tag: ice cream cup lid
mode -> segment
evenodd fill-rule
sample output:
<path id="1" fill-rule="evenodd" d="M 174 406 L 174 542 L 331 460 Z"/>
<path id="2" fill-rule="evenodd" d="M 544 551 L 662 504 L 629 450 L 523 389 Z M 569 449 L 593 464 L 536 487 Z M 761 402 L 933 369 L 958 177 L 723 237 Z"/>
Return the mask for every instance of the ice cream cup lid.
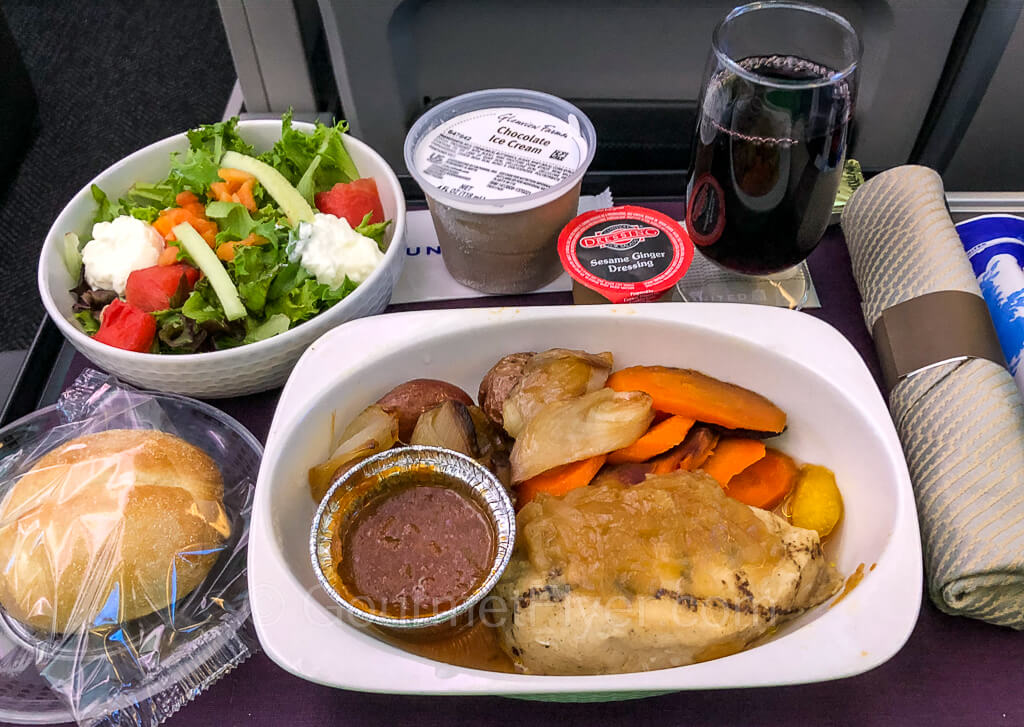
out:
<path id="1" fill-rule="evenodd" d="M 683 277 L 693 260 L 694 246 L 688 234 L 678 222 L 657 211 L 637 206 L 620 206 L 585 213 L 570 221 L 560 233 L 558 247 L 564 269 L 575 281 L 595 291 L 613 303 L 643 302 L 656 299 Z"/>

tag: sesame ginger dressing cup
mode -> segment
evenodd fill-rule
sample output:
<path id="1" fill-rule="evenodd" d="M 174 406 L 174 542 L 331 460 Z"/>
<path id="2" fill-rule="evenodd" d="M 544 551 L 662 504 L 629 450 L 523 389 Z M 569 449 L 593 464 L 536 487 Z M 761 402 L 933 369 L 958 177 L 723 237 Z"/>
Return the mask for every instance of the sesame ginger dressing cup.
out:
<path id="1" fill-rule="evenodd" d="M 446 268 L 459 283 L 489 294 L 516 294 L 535 290 L 554 280 L 562 271 L 557 248 L 559 231 L 577 214 L 581 181 L 595 154 L 596 136 L 592 122 L 574 105 L 548 94 L 522 89 L 494 89 L 460 95 L 428 110 L 416 121 L 406 138 L 404 150 L 406 166 L 426 196 Z"/>

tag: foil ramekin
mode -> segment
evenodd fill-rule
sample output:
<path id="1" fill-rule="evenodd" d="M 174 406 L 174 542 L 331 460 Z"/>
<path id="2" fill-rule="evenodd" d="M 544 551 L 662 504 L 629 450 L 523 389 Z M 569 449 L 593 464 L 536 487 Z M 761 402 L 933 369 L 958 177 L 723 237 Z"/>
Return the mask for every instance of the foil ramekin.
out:
<path id="1" fill-rule="evenodd" d="M 346 612 L 360 621 L 411 636 L 420 633 L 431 633 L 462 622 L 495 586 L 508 564 L 514 547 L 516 524 L 514 508 L 504 487 L 493 473 L 474 459 L 452 450 L 425 446 L 408 446 L 389 450 L 368 458 L 351 469 L 334 483 L 322 500 L 313 519 L 309 545 L 311 561 L 318 581 L 331 598 Z M 340 526 L 362 506 L 387 487 L 388 480 L 397 476 L 405 477 L 417 469 L 427 470 L 456 480 L 477 503 L 483 507 L 493 527 L 496 540 L 495 556 L 487 576 L 468 598 L 449 609 L 425 616 L 401 618 L 366 610 L 346 598 L 332 548 L 334 536 Z M 376 482 L 375 486 L 367 486 L 364 492 L 353 494 L 353 489 L 366 482 Z"/>

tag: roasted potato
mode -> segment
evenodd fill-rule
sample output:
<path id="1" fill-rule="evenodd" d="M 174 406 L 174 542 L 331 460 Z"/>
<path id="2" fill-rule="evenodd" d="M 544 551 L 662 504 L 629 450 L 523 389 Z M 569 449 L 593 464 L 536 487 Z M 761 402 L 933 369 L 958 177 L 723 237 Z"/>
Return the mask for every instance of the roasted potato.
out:
<path id="1" fill-rule="evenodd" d="M 506 398 L 522 377 L 527 363 L 535 354 L 531 352 L 520 352 L 507 355 L 499 360 L 485 375 L 481 382 L 478 394 L 478 399 L 480 407 L 490 420 L 499 426 L 503 426 L 503 405 Z"/>
<path id="2" fill-rule="evenodd" d="M 467 406 L 473 405 L 473 399 L 459 387 L 444 381 L 432 379 L 414 379 L 399 385 L 375 402 L 386 411 L 397 414 L 399 424 L 399 439 L 403 442 L 409 443 L 420 414 L 447 400 L 457 401 Z"/>

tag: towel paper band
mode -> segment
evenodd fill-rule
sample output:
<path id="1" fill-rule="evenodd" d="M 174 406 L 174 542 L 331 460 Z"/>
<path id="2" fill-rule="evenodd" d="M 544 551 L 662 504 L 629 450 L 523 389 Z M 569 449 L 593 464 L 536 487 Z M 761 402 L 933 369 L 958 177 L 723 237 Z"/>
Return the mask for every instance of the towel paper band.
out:
<path id="1" fill-rule="evenodd" d="M 884 310 L 874 324 L 872 332 L 886 385 L 891 391 L 902 378 L 936 364 L 962 358 L 985 358 L 1005 367 L 1006 363 L 986 303 L 981 297 L 968 292 L 947 290 L 930 293 L 899 303 Z"/>

